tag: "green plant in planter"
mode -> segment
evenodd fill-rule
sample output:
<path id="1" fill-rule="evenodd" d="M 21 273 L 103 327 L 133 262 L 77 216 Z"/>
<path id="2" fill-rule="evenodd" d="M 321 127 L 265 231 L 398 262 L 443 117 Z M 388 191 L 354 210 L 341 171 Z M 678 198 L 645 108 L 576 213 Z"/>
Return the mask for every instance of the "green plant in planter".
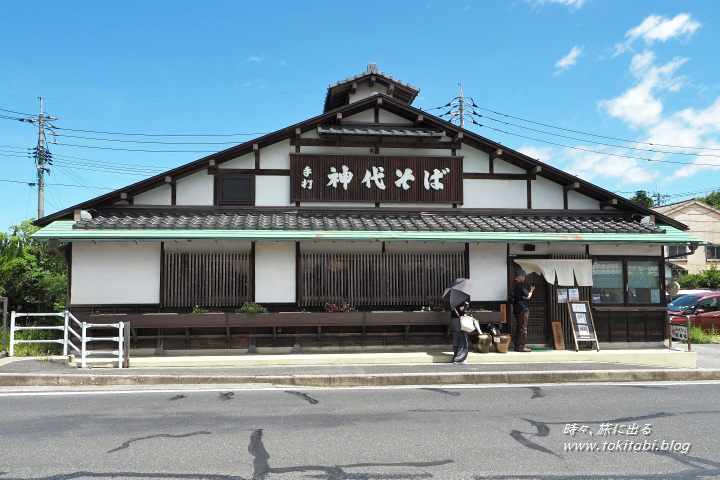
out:
<path id="1" fill-rule="evenodd" d="M 340 313 L 357 312 L 356 308 L 348 303 L 344 301 L 338 304 L 326 302 L 324 306 L 325 311 L 331 313 Z"/>
<path id="2" fill-rule="evenodd" d="M 191 313 L 195 314 L 199 314 L 208 313 L 208 311 L 198 305 L 195 305 L 193 308 Z"/>
<path id="3" fill-rule="evenodd" d="M 442 305 L 442 304 L 430 301 L 428 306 L 423 306 L 421 310 L 423 311 L 436 312 L 443 312 L 446 310 L 445 309 Z"/>
<path id="4" fill-rule="evenodd" d="M 268 309 L 256 303 L 252 302 L 244 302 L 241 307 L 235 310 L 235 313 L 248 314 L 259 314 L 268 313 Z"/>

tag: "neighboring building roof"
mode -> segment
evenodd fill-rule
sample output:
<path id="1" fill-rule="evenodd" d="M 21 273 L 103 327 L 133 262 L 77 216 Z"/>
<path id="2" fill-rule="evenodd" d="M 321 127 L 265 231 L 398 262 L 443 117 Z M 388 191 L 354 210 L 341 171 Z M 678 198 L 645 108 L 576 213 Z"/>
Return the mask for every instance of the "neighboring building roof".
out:
<path id="1" fill-rule="evenodd" d="M 588 212 L 571 215 L 545 215 L 516 212 L 501 213 L 457 211 L 389 211 L 383 212 L 288 209 L 255 209 L 215 212 L 204 209 L 156 209 L 139 207 L 135 209 L 110 209 L 99 212 L 91 219 L 57 221 L 35 233 L 34 238 L 68 241 L 205 239 L 308 240 L 368 240 L 387 241 L 400 240 L 466 242 L 526 242 L 603 243 L 682 244 L 698 242 L 696 238 L 672 227 L 660 228 L 652 224 L 635 222 L 627 216 L 594 214 Z"/>
<path id="2" fill-rule="evenodd" d="M 720 210 L 711 206 L 704 202 L 700 201 L 696 199 L 691 199 L 671 204 L 654 207 L 654 210 L 668 216 L 672 217 L 674 212 L 678 212 L 684 208 L 689 206 L 698 207 L 709 211 L 710 212 L 714 212 L 720 215 Z"/>

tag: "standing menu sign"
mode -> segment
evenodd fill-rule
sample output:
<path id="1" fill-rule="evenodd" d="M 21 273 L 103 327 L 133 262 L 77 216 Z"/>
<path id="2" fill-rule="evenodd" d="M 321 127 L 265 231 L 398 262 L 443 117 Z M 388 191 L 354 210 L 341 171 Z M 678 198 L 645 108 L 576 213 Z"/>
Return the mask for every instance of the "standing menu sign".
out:
<path id="1" fill-rule="evenodd" d="M 576 351 L 579 351 L 578 342 L 584 341 L 589 342 L 594 342 L 599 352 L 599 346 L 593 320 L 589 302 L 585 301 L 568 301 L 568 307 L 572 325 Z"/>

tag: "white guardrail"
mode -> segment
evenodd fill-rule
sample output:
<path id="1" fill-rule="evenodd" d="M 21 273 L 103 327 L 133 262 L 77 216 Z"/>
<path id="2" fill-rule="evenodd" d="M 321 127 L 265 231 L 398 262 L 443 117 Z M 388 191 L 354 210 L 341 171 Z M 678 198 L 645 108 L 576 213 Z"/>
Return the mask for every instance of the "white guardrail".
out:
<path id="1" fill-rule="evenodd" d="M 88 355 L 109 355 L 116 358 L 119 368 L 128 367 L 128 355 L 129 325 L 124 322 L 109 324 L 101 324 L 81 322 L 68 311 L 60 313 L 17 313 L 13 311 L 11 315 L 10 330 L 9 355 L 14 356 L 15 345 L 25 343 L 55 343 L 63 345 L 63 356 L 67 356 L 70 349 L 81 358 L 81 367 L 86 368 Z M 16 340 L 15 332 L 29 330 L 56 330 L 63 331 L 63 339 L 34 340 Z M 63 319 L 63 325 L 37 326 L 18 326 L 16 320 L 20 318 L 29 318 L 32 317 L 58 317 Z M 108 350 L 88 350 L 86 345 L 90 342 L 100 342 L 100 341 L 116 343 L 118 349 Z M 117 329 L 117 336 L 91 337 L 87 335 L 89 329 Z M 73 341 L 79 342 L 79 347 Z"/>

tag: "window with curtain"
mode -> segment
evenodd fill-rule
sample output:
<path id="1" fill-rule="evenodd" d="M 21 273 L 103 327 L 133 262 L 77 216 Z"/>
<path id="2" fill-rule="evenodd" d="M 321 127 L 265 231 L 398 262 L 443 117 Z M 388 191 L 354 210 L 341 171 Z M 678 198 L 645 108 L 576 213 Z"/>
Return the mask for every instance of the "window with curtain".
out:
<path id="1" fill-rule="evenodd" d="M 720 260 L 720 246 L 716 245 L 711 245 L 713 246 L 707 246 L 705 247 L 706 253 L 706 260 L 709 261 L 716 261 Z"/>
<path id="2" fill-rule="evenodd" d="M 600 294 L 600 303 L 624 303 L 623 272 L 623 262 L 620 260 L 614 261 L 595 261 L 592 268 L 593 282 L 593 286 L 592 291 L 594 296 Z"/>
<path id="3" fill-rule="evenodd" d="M 596 260 L 593 265 L 593 293 L 594 303 L 599 304 L 654 305 L 661 304 L 660 264 L 659 260 Z M 625 279 L 627 279 L 627 288 L 625 288 Z"/>

